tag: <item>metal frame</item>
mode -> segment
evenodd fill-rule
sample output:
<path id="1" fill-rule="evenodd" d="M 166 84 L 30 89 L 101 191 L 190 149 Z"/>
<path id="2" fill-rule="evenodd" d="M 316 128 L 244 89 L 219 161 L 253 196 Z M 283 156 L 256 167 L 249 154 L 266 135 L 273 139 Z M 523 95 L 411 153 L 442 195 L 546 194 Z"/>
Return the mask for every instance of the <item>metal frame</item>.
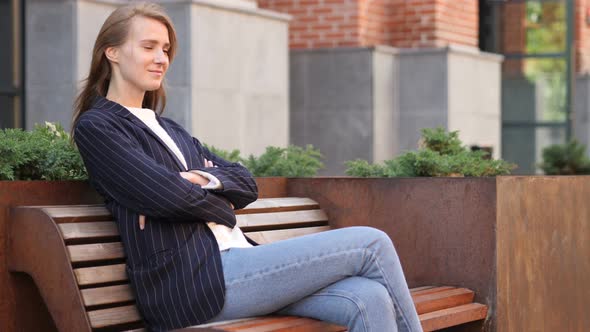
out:
<path id="1" fill-rule="evenodd" d="M 493 10 L 503 5 L 513 3 L 526 3 L 530 2 L 549 3 L 564 3 L 566 7 L 566 43 L 564 52 L 554 52 L 530 54 L 522 53 L 509 53 L 501 54 L 507 59 L 564 59 L 566 63 L 566 89 L 565 112 L 566 118 L 565 122 L 502 122 L 503 127 L 537 128 L 548 127 L 565 127 L 567 140 L 571 139 L 573 135 L 572 125 L 573 117 L 573 110 L 572 112 L 575 84 L 575 58 L 574 35 L 575 22 L 574 21 L 574 0 L 487 0 L 486 3 L 492 6 Z M 498 37 L 494 34 L 493 38 L 494 42 L 493 44 L 497 46 Z"/>
<path id="2" fill-rule="evenodd" d="M 25 10 L 26 0 L 19 1 L 17 0 L 9 1 L 11 7 L 11 11 L 15 9 L 14 6 L 17 6 L 18 17 L 19 21 L 19 27 L 18 36 L 16 31 L 11 31 L 12 33 L 9 38 L 18 38 L 17 46 L 19 50 L 18 54 L 21 59 L 20 64 L 20 86 L 16 87 L 0 88 L 0 96 L 7 96 L 15 98 L 19 98 L 19 114 L 20 119 L 13 119 L 13 124 L 20 122 L 20 126 L 24 128 L 26 123 L 26 114 L 25 91 L 26 78 L 25 71 L 26 67 L 25 54 L 25 17 L 26 19 Z M 14 44 L 11 42 L 9 47 L 13 47 Z"/>

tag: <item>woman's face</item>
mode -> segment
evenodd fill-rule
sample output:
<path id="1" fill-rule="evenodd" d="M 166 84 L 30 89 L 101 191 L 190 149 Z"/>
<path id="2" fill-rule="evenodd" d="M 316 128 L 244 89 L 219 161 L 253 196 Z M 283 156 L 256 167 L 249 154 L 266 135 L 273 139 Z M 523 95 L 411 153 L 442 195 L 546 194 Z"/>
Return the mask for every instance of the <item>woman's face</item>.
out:
<path id="1" fill-rule="evenodd" d="M 124 89 L 135 89 L 141 92 L 157 90 L 160 87 L 169 65 L 168 51 L 170 46 L 167 27 L 159 21 L 141 16 L 137 16 L 132 19 L 131 27 L 126 42 L 118 48 L 117 57 L 116 55 L 121 81 L 117 85 Z"/>

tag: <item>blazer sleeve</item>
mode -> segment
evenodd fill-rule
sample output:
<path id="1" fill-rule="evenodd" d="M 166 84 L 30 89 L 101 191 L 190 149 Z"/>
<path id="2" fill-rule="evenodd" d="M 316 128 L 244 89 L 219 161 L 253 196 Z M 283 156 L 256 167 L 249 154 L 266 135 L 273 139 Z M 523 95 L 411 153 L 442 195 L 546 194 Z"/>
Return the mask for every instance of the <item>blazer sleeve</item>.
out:
<path id="1" fill-rule="evenodd" d="M 120 204 L 141 214 L 151 217 L 165 219 L 177 219 L 189 221 L 211 221 L 233 228 L 236 223 L 235 214 L 225 199 L 200 187 L 181 177 L 179 172 L 171 171 L 144 153 L 130 137 L 104 120 L 80 119 L 76 126 L 74 138 L 86 167 L 93 181 L 108 195 Z"/>
<path id="2" fill-rule="evenodd" d="M 236 209 L 240 209 L 257 200 L 258 196 L 258 189 L 254 178 L 247 168 L 240 164 L 227 161 L 214 154 L 199 142 L 199 140 L 193 137 L 193 141 L 197 148 L 205 158 L 213 162 L 217 167 L 208 167 L 198 168 L 198 170 L 207 172 L 215 176 L 222 184 L 222 189 L 212 189 L 211 191 L 224 197 L 232 203 Z"/>

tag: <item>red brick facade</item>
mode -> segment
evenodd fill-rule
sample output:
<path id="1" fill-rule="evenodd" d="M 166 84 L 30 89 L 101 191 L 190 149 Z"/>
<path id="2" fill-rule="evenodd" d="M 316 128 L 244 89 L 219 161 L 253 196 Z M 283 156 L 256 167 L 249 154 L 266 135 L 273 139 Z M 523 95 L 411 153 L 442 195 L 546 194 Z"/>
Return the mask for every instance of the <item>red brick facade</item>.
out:
<path id="1" fill-rule="evenodd" d="M 290 48 L 315 48 L 330 47 L 388 45 L 398 47 L 433 47 L 457 44 L 478 47 L 478 5 L 476 0 L 258 0 L 259 7 L 293 15 L 293 20 L 290 25 Z"/>

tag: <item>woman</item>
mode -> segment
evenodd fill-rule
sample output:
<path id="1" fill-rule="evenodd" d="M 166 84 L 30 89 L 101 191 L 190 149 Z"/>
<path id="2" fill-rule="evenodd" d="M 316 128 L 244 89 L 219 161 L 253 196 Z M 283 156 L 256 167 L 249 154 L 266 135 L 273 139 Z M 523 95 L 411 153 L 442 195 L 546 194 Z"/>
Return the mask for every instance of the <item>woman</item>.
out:
<path id="1" fill-rule="evenodd" d="M 76 102 L 72 133 L 89 173 L 91 183 L 102 196 L 118 224 L 127 257 L 127 271 L 142 316 L 150 330 L 161 331 L 221 320 L 268 314 L 273 312 L 311 317 L 348 326 L 351 331 L 420 331 L 421 327 L 395 250 L 387 235 L 373 228 L 359 227 L 340 229 L 259 246 L 246 238 L 237 226 L 233 209 L 241 209 L 257 199 L 257 185 L 248 170 L 239 164 L 228 162 L 214 155 L 180 126 L 170 119 L 160 116 L 165 106 L 165 94 L 162 82 L 176 49 L 176 36 L 172 23 L 159 6 L 151 4 L 137 4 L 119 8 L 110 15 L 99 32 L 94 48 L 89 76 Z"/>

